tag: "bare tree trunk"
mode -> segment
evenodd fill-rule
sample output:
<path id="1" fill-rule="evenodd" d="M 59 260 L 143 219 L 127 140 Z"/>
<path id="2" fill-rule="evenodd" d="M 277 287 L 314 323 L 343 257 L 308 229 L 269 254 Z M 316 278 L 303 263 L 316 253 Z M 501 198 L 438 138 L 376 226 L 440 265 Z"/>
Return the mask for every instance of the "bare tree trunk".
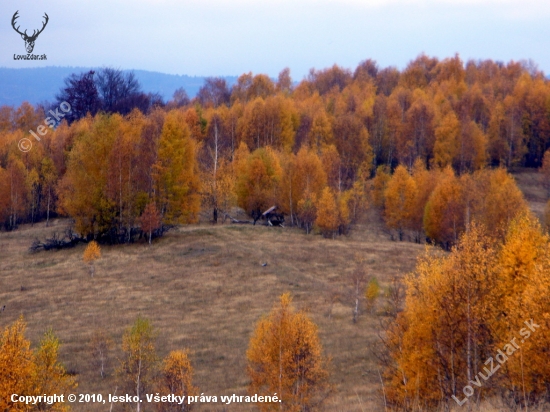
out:
<path id="1" fill-rule="evenodd" d="M 110 408 L 109 412 L 112 412 L 113 407 L 113 403 L 111 400 Z M 118 387 L 119 386 L 115 387 L 115 390 L 113 395 L 116 396 L 116 392 L 117 392 Z"/>
<path id="2" fill-rule="evenodd" d="M 141 359 L 140 357 L 138 364 L 138 372 L 136 386 L 136 393 L 139 400 L 140 397 L 140 387 L 141 381 L 140 383 L 141 373 Z M 138 400 L 137 405 L 137 412 L 140 412 L 140 403 Z"/>
<path id="3" fill-rule="evenodd" d="M 47 210 L 47 218 L 46 227 L 50 226 L 49 225 L 49 218 L 50 210 L 51 192 L 51 185 L 49 185 L 48 190 Z"/>

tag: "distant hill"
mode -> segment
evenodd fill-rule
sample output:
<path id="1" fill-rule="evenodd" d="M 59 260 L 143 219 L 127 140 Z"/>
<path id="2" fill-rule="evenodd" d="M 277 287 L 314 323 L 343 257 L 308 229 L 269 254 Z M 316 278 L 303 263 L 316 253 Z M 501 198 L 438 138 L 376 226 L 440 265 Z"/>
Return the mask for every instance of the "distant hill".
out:
<path id="1" fill-rule="evenodd" d="M 46 67 L 42 68 L 23 68 L 19 69 L 5 68 L 0 68 L 0 105 L 19 106 L 22 102 L 27 101 L 32 104 L 48 101 L 52 102 L 64 83 L 64 79 L 73 73 L 80 73 L 92 69 L 83 67 Z M 190 97 L 194 97 L 203 84 L 206 77 L 175 75 L 139 70 L 125 70 L 133 71 L 139 81 L 144 92 L 157 92 L 166 100 L 170 99 L 176 89 L 183 87 Z M 237 76 L 224 76 L 229 86 L 233 85 L 237 81 Z"/>

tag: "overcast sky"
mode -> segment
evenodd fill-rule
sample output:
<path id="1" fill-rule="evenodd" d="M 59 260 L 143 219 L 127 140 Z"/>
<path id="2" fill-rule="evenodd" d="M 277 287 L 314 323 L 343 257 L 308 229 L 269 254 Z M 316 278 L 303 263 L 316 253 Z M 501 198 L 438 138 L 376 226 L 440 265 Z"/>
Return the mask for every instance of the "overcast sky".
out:
<path id="1" fill-rule="evenodd" d="M 111 66 L 123 69 L 141 69 L 168 73 L 206 76 L 237 75 L 250 71 L 274 76 L 285 67 L 289 67 L 294 80 L 301 80 L 311 68 L 321 69 L 336 64 L 353 69 L 362 59 L 373 58 L 382 67 L 392 65 L 402 69 L 421 52 L 444 59 L 458 53 L 462 59 L 534 60 L 545 73 L 550 73 L 550 0 L 218 0 L 40 0 L 0 0 L 0 67 L 78 66 Z M 40 27 L 44 11 L 50 18 L 48 25 L 38 38 L 33 54 L 47 54 L 46 62 L 13 61 L 13 54 L 25 54 L 24 42 L 11 26 L 11 17 L 19 9 L 18 24 L 29 33 Z"/>

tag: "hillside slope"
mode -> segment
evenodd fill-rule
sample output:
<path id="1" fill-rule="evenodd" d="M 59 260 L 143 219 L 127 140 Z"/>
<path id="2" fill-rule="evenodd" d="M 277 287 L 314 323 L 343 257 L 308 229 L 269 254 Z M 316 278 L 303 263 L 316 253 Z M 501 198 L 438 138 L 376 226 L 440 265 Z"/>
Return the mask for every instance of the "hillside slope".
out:
<path id="1" fill-rule="evenodd" d="M 361 411 L 359 400 L 373 411 L 380 406 L 378 375 L 372 350 L 383 315 L 383 303 L 379 301 L 378 314 L 367 314 L 362 307 L 357 324 L 352 323 L 352 285 L 349 275 L 355 268 L 354 258 L 360 255 L 364 260 L 367 273 L 376 276 L 385 287 L 393 275 L 400 275 L 413 269 L 416 255 L 424 249 L 422 245 L 406 242 L 392 242 L 382 233 L 377 234 L 367 227 L 358 227 L 351 236 L 333 240 L 306 234 L 298 230 L 236 225 L 190 226 L 172 232 L 149 247 L 139 244 L 103 248 L 103 256 L 96 266 L 96 275 L 92 279 L 82 260 L 83 245 L 70 250 L 30 254 L 26 251 L 32 240 L 64 229 L 68 222 L 59 219 L 52 228 L 39 224 L 9 233 L 0 232 L 0 304 L 7 308 L 0 318 L 0 327 L 4 327 L 23 314 L 28 323 L 28 336 L 35 345 L 44 331 L 51 326 L 63 342 L 61 358 L 69 370 L 76 374 L 80 393 L 113 393 L 117 385 L 114 369 L 121 354 L 120 344 L 123 332 L 139 315 L 149 318 L 160 334 L 157 347 L 160 356 L 166 356 L 170 350 L 189 347 L 200 391 L 210 395 L 246 394 L 247 379 L 245 354 L 250 336 L 257 321 L 270 310 L 280 294 L 287 291 L 292 293 L 296 307 L 308 309 L 318 326 L 325 353 L 333 358 L 331 372 L 334 393 L 326 410 Z M 93 331 L 104 327 L 113 337 L 117 347 L 110 355 L 109 376 L 102 380 L 92 365 L 88 344 Z M 224 410 L 245 410 L 241 404 Z M 74 410 L 100 410 L 80 406 Z M 203 406 L 202 410 L 219 410 Z"/>
<path id="2" fill-rule="evenodd" d="M 24 68 L 18 69 L 0 68 L 0 106 L 5 105 L 18 107 L 22 102 L 26 101 L 34 105 L 46 101 L 52 102 L 64 83 L 64 79 L 73 73 L 79 73 L 92 69 L 81 67 L 46 67 L 42 68 Z M 169 100 L 176 89 L 183 87 L 190 97 L 194 97 L 204 82 L 205 77 L 167 74 L 140 70 L 133 70 L 145 93 L 159 93 L 165 100 Z M 230 86 L 236 82 L 236 76 L 224 77 Z"/>

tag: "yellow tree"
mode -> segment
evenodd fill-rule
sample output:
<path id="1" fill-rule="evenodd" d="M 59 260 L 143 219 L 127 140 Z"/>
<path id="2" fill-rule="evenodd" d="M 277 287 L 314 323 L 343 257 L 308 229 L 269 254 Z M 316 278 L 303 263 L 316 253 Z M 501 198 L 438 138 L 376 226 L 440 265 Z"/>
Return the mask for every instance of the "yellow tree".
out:
<path id="1" fill-rule="evenodd" d="M 196 155 L 196 145 L 190 134 L 182 114 L 175 109 L 167 114 L 159 141 L 157 160 L 153 167 L 156 190 L 156 203 L 162 216 L 162 223 L 168 225 L 180 223 L 191 223 L 197 221 L 200 208 L 200 197 L 199 193 L 200 185 Z"/>
<path id="2" fill-rule="evenodd" d="M 283 294 L 268 316 L 259 321 L 251 339 L 247 352 L 248 366 L 247 370 L 251 380 L 249 391 L 254 394 L 271 395 L 276 393 L 282 403 L 258 403 L 260 410 L 265 411 L 301 411 L 314 410 L 327 396 L 328 382 L 327 361 L 322 354 L 322 348 L 319 340 L 316 326 L 304 312 L 295 312 L 292 307 L 290 294 Z"/>
<path id="3" fill-rule="evenodd" d="M 11 403 L 11 394 L 28 395 L 33 395 L 33 379 L 35 375 L 36 366 L 34 362 L 33 354 L 30 348 L 30 342 L 26 339 L 24 335 L 26 327 L 24 320 L 20 318 L 11 325 L 5 328 L 0 339 L 0 410 L 5 411 L 27 411 L 27 406 L 23 403 Z"/>
<path id="4" fill-rule="evenodd" d="M 424 215 L 424 229 L 427 236 L 442 244 L 448 248 L 452 243 L 456 243 L 465 226 L 465 208 L 463 200 L 463 188 L 450 166 L 444 170 L 440 179 L 437 185 L 431 194 L 425 208 Z"/>
<path id="5" fill-rule="evenodd" d="M 32 225 L 36 215 L 38 211 L 38 204 L 40 196 L 40 180 L 38 172 L 35 168 L 31 168 L 33 169 L 27 171 L 25 182 L 27 189 L 27 215 L 31 214 L 30 215 L 30 219 Z"/>
<path id="6" fill-rule="evenodd" d="M 298 114 L 292 99 L 285 97 L 281 93 L 267 98 L 265 104 L 265 111 L 268 128 L 268 133 L 269 139 L 267 143 L 271 146 L 287 152 L 291 151 L 294 145 L 295 135 L 295 131 L 298 125 Z"/>
<path id="7" fill-rule="evenodd" d="M 59 197 L 58 208 L 60 213 L 70 216 L 75 220 L 75 230 L 83 235 L 104 233 L 111 228 L 116 216 L 116 204 L 109 198 L 106 188 L 109 175 L 109 168 L 108 164 L 113 144 L 120 130 L 122 119 L 119 115 L 97 115 L 94 119 L 90 117 L 84 118 L 75 123 L 71 127 L 76 133 L 73 145 L 68 155 L 67 170 L 58 186 Z"/>
<path id="8" fill-rule="evenodd" d="M 198 394 L 198 388 L 194 386 L 192 382 L 193 376 L 193 368 L 188 357 L 188 351 L 176 350 L 178 351 L 171 351 L 168 356 L 164 359 L 161 371 L 160 384 L 158 389 L 161 395 L 168 395 L 173 394 L 180 397 L 185 396 L 185 402 L 181 405 L 177 403 L 163 403 L 159 404 L 159 410 L 166 412 L 174 412 L 179 411 L 184 412 L 192 410 L 192 404 L 188 404 L 187 399 L 188 396 L 194 396 Z"/>
<path id="9" fill-rule="evenodd" d="M 45 199 L 46 217 L 46 226 L 49 226 L 49 222 L 50 212 L 52 210 L 54 202 L 54 190 L 56 182 L 58 178 L 58 174 L 54 163 L 52 159 L 46 156 L 41 163 L 40 171 L 40 175 L 42 191 L 42 195 Z"/>
<path id="10" fill-rule="evenodd" d="M 67 394 L 76 388 L 77 384 L 74 378 L 68 375 L 63 365 L 58 362 L 58 355 L 60 344 L 59 340 L 50 328 L 44 335 L 39 347 L 36 351 L 34 357 L 35 364 L 34 391 L 39 394 Z M 70 406 L 63 403 L 59 403 L 49 404 L 45 402 L 41 402 L 37 404 L 38 410 L 59 411 L 65 411 L 70 409 Z"/>
<path id="11" fill-rule="evenodd" d="M 366 180 L 359 177 L 354 183 L 352 187 L 347 192 L 346 198 L 348 203 L 348 207 L 350 216 L 350 222 L 355 224 L 368 209 L 369 203 L 367 192 L 368 188 Z"/>
<path id="12" fill-rule="evenodd" d="M 237 171 L 236 191 L 238 199 L 238 204 L 250 214 L 257 214 L 276 204 L 279 185 L 281 179 L 282 171 L 277 153 L 269 147 L 257 149 L 252 153 L 247 156 L 245 146 L 241 146 L 237 151 L 236 160 L 236 173 Z"/>
<path id="13" fill-rule="evenodd" d="M 407 277 L 407 294 L 404 309 L 387 331 L 386 341 L 392 361 L 387 365 L 386 374 L 388 381 L 388 399 L 410 411 L 414 402 L 433 407 L 447 403 L 453 395 L 462 401 L 462 389 L 476 379 L 486 359 L 485 354 L 490 352 L 493 337 L 491 323 L 498 311 L 492 294 L 497 285 L 498 274 L 496 270 L 497 254 L 493 241 L 479 226 L 473 225 L 470 231 L 464 234 L 450 253 L 446 255 L 430 250 L 419 259 L 414 273 Z"/>
<path id="14" fill-rule="evenodd" d="M 254 100 L 247 103 L 246 104 L 243 109 L 243 113 L 238 122 L 237 128 L 238 132 L 239 140 L 246 143 L 250 149 L 257 149 L 267 145 L 269 141 L 269 134 L 267 117 L 265 103 L 264 99 L 259 97 Z"/>
<path id="15" fill-rule="evenodd" d="M 336 199 L 337 203 L 338 213 L 338 234 L 347 234 L 349 231 L 351 220 L 350 211 L 349 207 L 352 191 L 351 189 L 341 193 Z"/>
<path id="16" fill-rule="evenodd" d="M 425 208 L 429 198 L 437 183 L 440 173 L 438 170 L 427 171 L 425 164 L 421 159 L 417 158 L 414 163 L 412 173 L 413 178 L 417 189 L 411 213 L 411 230 L 415 233 L 415 242 L 420 242 L 423 236 L 424 229 L 423 222 Z"/>
<path id="17" fill-rule="evenodd" d="M 342 189 L 343 184 L 343 180 L 341 168 L 341 159 L 339 154 L 335 146 L 331 144 L 323 148 L 321 154 L 321 160 L 325 170 L 327 177 L 327 181 L 328 185 L 332 190 L 340 192 Z"/>
<path id="18" fill-rule="evenodd" d="M 51 331 L 46 332 L 37 350 L 33 353 L 30 348 L 30 343 L 24 336 L 26 327 L 23 317 L 19 319 L 5 329 L 0 339 L 0 408 L 4 411 L 29 410 L 27 404 L 19 402 L 11 403 L 11 394 L 23 396 L 51 395 L 55 394 L 62 395 L 76 388 L 76 381 L 66 373 L 65 369 L 58 361 L 59 341 Z M 68 410 L 70 406 L 57 402 L 50 404 L 42 400 L 34 406 L 33 410 L 64 411 Z"/>
<path id="19" fill-rule="evenodd" d="M 116 208 L 116 225 L 121 238 L 124 234 L 125 240 L 129 242 L 132 229 L 136 225 L 139 214 L 138 195 L 139 189 L 145 189 L 139 186 L 139 175 L 143 172 L 139 169 L 149 166 L 141 165 L 138 157 L 141 137 L 146 122 L 144 116 L 136 109 L 119 124 L 120 129 L 111 147 L 108 162 L 108 174 L 105 191 L 109 199 Z"/>
<path id="20" fill-rule="evenodd" d="M 328 186 L 323 190 L 322 194 L 317 203 L 317 217 L 315 223 L 318 226 L 325 237 L 334 237 L 338 228 L 340 223 L 338 206 L 334 195 L 332 191 Z"/>
<path id="21" fill-rule="evenodd" d="M 312 124 L 307 137 L 307 141 L 310 146 L 318 150 L 320 150 L 327 145 L 332 144 L 334 139 L 333 134 L 331 122 L 324 109 L 318 109 L 313 116 Z"/>
<path id="22" fill-rule="evenodd" d="M 474 182 L 481 187 L 478 192 L 479 202 L 479 209 L 471 214 L 473 219 L 485 225 L 492 234 L 503 237 L 509 224 L 518 213 L 526 212 L 528 208 L 521 191 L 517 186 L 513 177 L 502 168 L 493 170 L 483 171 L 474 175 Z M 469 193 L 474 188 L 470 187 L 465 188 Z"/>
<path id="23" fill-rule="evenodd" d="M 384 202 L 385 206 L 384 213 L 386 223 L 389 229 L 397 230 L 399 241 L 403 240 L 403 234 L 405 229 L 412 229 L 412 214 L 414 210 L 413 206 L 417 195 L 417 189 L 415 181 L 404 166 L 400 165 L 396 169 L 384 193 L 385 200 Z"/>
<path id="24" fill-rule="evenodd" d="M 346 188 L 352 186 L 353 182 L 357 177 L 358 172 L 363 163 L 372 165 L 373 156 L 372 149 L 368 141 L 369 137 L 368 132 L 358 115 L 352 114 L 346 114 L 337 117 L 334 122 L 333 127 L 335 145 L 338 151 L 341 161 L 339 180 Z"/>
<path id="25" fill-rule="evenodd" d="M 459 153 L 459 145 L 460 123 L 453 110 L 444 116 L 440 123 L 435 129 L 435 133 L 434 156 L 433 161 L 436 166 L 443 168 L 454 163 Z"/>
<path id="26" fill-rule="evenodd" d="M 300 225 L 305 228 L 307 234 L 309 234 L 316 219 L 317 215 L 317 209 L 316 205 L 317 201 L 317 197 L 313 194 L 309 192 L 306 192 L 303 198 L 298 202 L 296 214 L 297 219 Z"/>
<path id="27" fill-rule="evenodd" d="M 95 268 L 95 261 L 101 257 L 101 249 L 99 245 L 96 241 L 91 241 L 86 248 L 83 254 L 83 259 L 85 263 L 89 265 L 91 277 L 93 277 Z"/>
<path id="28" fill-rule="evenodd" d="M 373 202 L 374 206 L 380 209 L 384 208 L 384 195 L 387 185 L 391 178 L 388 168 L 385 166 L 378 166 L 375 176 L 372 180 L 372 192 Z"/>
<path id="29" fill-rule="evenodd" d="M 498 316 L 494 317 L 493 325 L 497 345 L 500 349 L 510 342 L 511 337 L 517 338 L 516 344 L 519 348 L 517 353 L 509 347 L 506 372 L 508 379 L 502 379 L 503 385 L 508 387 L 518 403 L 524 404 L 527 409 L 530 400 L 537 400 L 545 396 L 546 387 L 545 383 L 550 379 L 550 367 L 547 361 L 548 357 L 547 350 L 550 344 L 550 297 L 550 238 L 543 232 L 537 219 L 528 213 L 523 213 L 514 218 L 508 227 L 504 244 L 499 253 L 498 271 L 499 281 L 493 293 L 497 299 L 499 310 Z"/>
<path id="30" fill-rule="evenodd" d="M 470 121 L 462 124 L 462 130 L 460 138 L 460 148 L 458 169 L 460 173 L 462 173 L 468 170 L 480 170 L 486 166 L 488 155 L 488 139 L 486 135 L 480 127 L 475 121 Z"/>
<path id="31" fill-rule="evenodd" d="M 122 349 L 124 353 L 118 373 L 126 386 L 127 393 L 142 400 L 145 399 L 145 394 L 148 388 L 151 389 L 154 368 L 157 362 L 157 357 L 155 347 L 156 334 L 149 320 L 141 317 L 138 317 L 132 326 L 125 331 L 122 342 Z M 136 411 L 140 412 L 141 408 L 140 402 L 136 402 Z"/>
<path id="32" fill-rule="evenodd" d="M 203 204 L 212 209 L 213 223 L 217 223 L 218 219 L 218 213 L 223 211 L 233 198 L 233 194 L 234 188 L 231 170 L 229 166 L 229 158 L 232 153 L 229 120 L 229 110 L 225 105 L 217 109 L 209 109 L 206 114 L 208 121 L 206 137 L 199 150 L 199 159 L 201 174 Z"/>
<path id="33" fill-rule="evenodd" d="M 301 147 L 296 156 L 292 155 L 282 156 L 285 160 L 283 164 L 283 174 L 281 180 L 279 201 L 281 209 L 285 214 L 290 215 L 292 223 L 294 221 L 299 201 L 304 198 L 306 193 L 319 197 L 327 181 L 326 174 L 323 168 L 321 161 L 315 152 L 304 146 Z"/>

